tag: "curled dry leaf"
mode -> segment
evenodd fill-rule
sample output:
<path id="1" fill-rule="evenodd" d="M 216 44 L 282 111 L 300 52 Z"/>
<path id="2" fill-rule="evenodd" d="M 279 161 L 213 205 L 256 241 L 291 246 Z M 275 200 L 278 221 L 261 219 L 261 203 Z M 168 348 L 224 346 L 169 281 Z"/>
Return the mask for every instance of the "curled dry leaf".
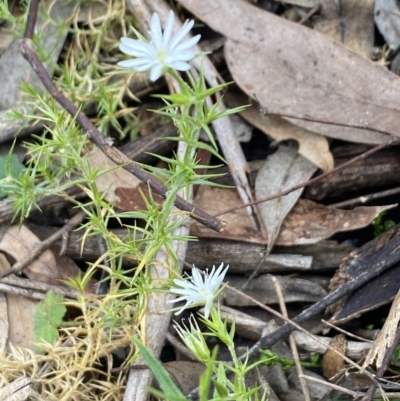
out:
<path id="1" fill-rule="evenodd" d="M 225 0 L 179 0 L 187 9 L 215 30 L 226 36 L 225 54 L 228 66 L 235 81 L 248 96 L 258 99 L 270 114 L 294 116 L 293 122 L 316 133 L 348 141 L 374 144 L 389 141 L 390 135 L 399 136 L 398 123 L 400 115 L 400 80 L 387 70 L 372 63 L 334 41 L 319 33 L 264 11 L 240 0 L 231 0 L 227 8 Z M 306 121 L 300 119 L 309 117 L 321 121 L 328 121 L 334 124 Z M 347 124 L 353 127 L 342 127 Z"/>
<path id="2" fill-rule="evenodd" d="M 289 140 L 294 140 L 298 142 L 299 146 L 298 153 L 307 159 L 312 163 L 324 171 L 328 171 L 334 167 L 334 162 L 333 157 L 329 149 L 329 145 L 328 141 L 325 137 L 306 130 L 278 116 L 267 116 L 262 114 L 258 105 L 253 102 L 250 107 L 245 108 L 240 114 L 240 116 L 270 137 L 279 142 Z M 230 90 L 224 97 L 226 104 L 232 108 L 251 103 L 251 100 L 241 92 L 237 90 Z"/>

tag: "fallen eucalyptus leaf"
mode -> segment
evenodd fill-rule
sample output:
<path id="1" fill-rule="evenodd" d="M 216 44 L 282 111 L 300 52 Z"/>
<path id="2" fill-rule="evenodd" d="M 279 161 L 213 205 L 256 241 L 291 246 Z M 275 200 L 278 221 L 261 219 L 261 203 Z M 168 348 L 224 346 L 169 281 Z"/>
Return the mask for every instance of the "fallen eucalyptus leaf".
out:
<path id="1" fill-rule="evenodd" d="M 255 191 L 257 200 L 279 193 L 309 179 L 313 175 L 317 168 L 302 156 L 298 154 L 297 150 L 292 147 L 280 146 L 278 150 L 272 155 L 268 157 L 258 173 L 255 185 Z M 305 188 L 301 188 L 286 195 L 259 204 L 259 210 L 268 233 L 268 243 L 267 252 L 270 252 L 279 234 L 283 222 L 288 214 L 296 203 Z"/>

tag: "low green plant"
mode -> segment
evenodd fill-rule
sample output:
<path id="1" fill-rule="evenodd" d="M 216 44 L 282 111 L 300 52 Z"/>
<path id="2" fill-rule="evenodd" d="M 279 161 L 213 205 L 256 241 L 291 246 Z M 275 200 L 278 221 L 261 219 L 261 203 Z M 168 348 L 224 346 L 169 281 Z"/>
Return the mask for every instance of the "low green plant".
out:
<path id="1" fill-rule="evenodd" d="M 167 187 L 167 196 L 161 204 L 155 202 L 150 187 L 147 196 L 141 193 L 145 206 L 143 210 L 118 212 L 105 199 L 97 184 L 98 178 L 109 170 L 92 168 L 88 156 L 92 147 L 80 125 L 48 96 L 26 86 L 25 90 L 30 96 L 35 113 L 26 113 L 20 116 L 45 124 L 44 132 L 25 144 L 28 160 L 24 169 L 15 174 L 9 167 L 5 178 L 0 180 L 0 186 L 13 206 L 21 225 L 32 209 L 38 208 L 38 198 L 47 195 L 67 196 L 66 191 L 73 186 L 79 186 L 86 194 L 85 201 L 74 201 L 76 207 L 85 211 L 86 219 L 80 228 L 83 242 L 88 236 L 99 236 L 105 240 L 106 253 L 84 273 L 67 281 L 79 294 L 77 301 L 68 304 L 80 309 L 82 316 L 73 322 L 74 327 L 63 326 L 61 339 L 71 338 L 80 366 L 62 346 L 51 348 L 64 310 L 52 294 L 37 310 L 37 319 L 43 326 L 38 328 L 37 337 L 47 343 L 40 348 L 53 356 L 58 376 L 63 377 L 61 366 L 68 365 L 68 374 L 75 375 L 70 388 L 59 387 L 60 398 L 69 399 L 80 393 L 81 399 L 88 399 L 98 391 L 99 383 L 84 396 L 89 384 L 79 387 L 87 368 L 99 375 L 96 365 L 101 358 L 108 357 L 116 343 L 125 347 L 129 338 L 143 326 L 143 313 L 153 292 L 168 291 L 176 279 L 179 261 L 172 245 L 174 241 L 190 241 L 192 237 L 175 235 L 177 227 L 187 223 L 189 215 L 175 209 L 174 203 L 178 192 L 188 199 L 193 184 L 211 184 L 212 174 L 199 175 L 198 149 L 206 149 L 223 162 L 209 126 L 214 120 L 236 112 L 241 109 L 219 111 L 218 103 L 211 106 L 209 100 L 224 88 L 225 84 L 211 88 L 207 87 L 203 68 L 197 78 L 187 70 L 192 55 L 185 46 L 196 44 L 192 39 L 180 44 L 170 35 L 174 17 L 170 14 L 162 39 L 158 37 L 157 16 L 151 19 L 153 41 L 149 42 L 139 35 L 138 41 L 143 41 L 142 51 L 156 45 L 150 61 L 123 60 L 124 66 L 133 65 L 142 70 L 147 61 L 153 79 L 167 73 L 179 91 L 169 95 L 156 95 L 166 104 L 158 113 L 173 121 L 180 134 L 179 138 L 168 138 L 185 144 L 184 151 L 178 155 L 159 158 L 168 165 L 166 169 L 150 166 L 143 166 Z M 79 43 L 79 51 L 68 50 L 64 65 L 59 67 L 57 82 L 64 92 L 83 109 L 96 105 L 95 123 L 108 136 L 118 134 L 125 135 L 133 129 L 134 119 L 124 97 L 134 72 L 128 70 L 127 77 L 116 83 L 109 73 L 117 67 L 105 67 L 99 60 L 100 55 L 115 56 L 115 50 L 118 45 L 112 25 L 117 23 L 125 35 L 127 21 L 124 10 L 118 1 L 119 6 L 107 12 L 107 19 L 100 19 L 102 23 L 95 26 L 92 20 L 86 28 L 74 23 L 70 33 L 87 38 Z M 236 354 L 234 340 L 235 328 L 222 319 L 219 309 L 211 305 L 218 292 L 214 285 L 204 301 L 207 311 L 201 319 L 208 331 L 203 333 L 191 319 L 189 328 L 176 328 L 183 341 L 196 357 L 206 365 L 206 370 L 200 379 L 200 400 L 236 400 L 245 401 L 265 399 L 265 395 L 259 397 L 259 388 L 247 388 L 246 377 L 251 369 L 266 361 L 260 360 L 253 363 L 240 360 Z M 159 379 L 163 393 L 158 395 L 171 400 L 186 399 L 171 383 L 160 364 L 135 337 L 134 345 L 126 357 L 126 363 L 134 362 L 140 352 Z M 96 269 L 105 269 L 110 291 L 103 297 L 93 298 L 84 291 Z M 153 283 L 147 268 L 157 263 L 156 258 L 162 248 L 167 257 L 164 263 L 170 271 L 170 280 L 160 284 Z M 216 361 L 216 351 L 208 348 L 206 337 L 215 337 L 227 347 L 232 359 L 232 364 Z M 127 231 L 126 237 L 121 239 L 108 229 L 111 220 Z M 123 258 L 136 259 L 137 267 L 127 270 L 123 268 Z M 206 132 L 210 144 L 200 141 L 200 132 Z M 117 398 L 110 386 L 105 384 L 102 389 Z M 187 71 L 184 79 L 175 71 L 174 66 L 179 70 Z M 45 327 L 51 334 L 51 339 L 40 332 Z M 193 23 L 184 24 L 184 32 L 188 33 Z M 175 65 L 168 56 L 169 51 L 176 59 Z M 160 40 L 167 45 L 167 50 L 161 46 Z M 63 360 L 68 353 L 68 364 Z"/>
<path id="2" fill-rule="evenodd" d="M 372 224 L 374 229 L 373 232 L 374 236 L 377 237 L 381 235 L 383 233 L 389 230 L 395 226 L 396 224 L 393 220 L 387 219 L 385 219 L 385 215 L 388 213 L 386 211 L 382 211 L 378 216 L 377 218 L 373 220 Z"/>

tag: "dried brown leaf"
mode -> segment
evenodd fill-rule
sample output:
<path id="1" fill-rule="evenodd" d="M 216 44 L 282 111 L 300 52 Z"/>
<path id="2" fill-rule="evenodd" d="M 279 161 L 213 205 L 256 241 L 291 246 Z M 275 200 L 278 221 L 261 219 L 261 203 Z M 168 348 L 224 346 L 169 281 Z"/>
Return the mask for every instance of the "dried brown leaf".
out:
<path id="1" fill-rule="evenodd" d="M 289 140 L 294 140 L 298 142 L 299 146 L 298 153 L 304 157 L 324 171 L 328 171 L 334 167 L 334 162 L 333 157 L 329 149 L 329 143 L 325 137 L 306 130 L 278 116 L 270 116 L 262 115 L 258 106 L 254 102 L 251 106 L 244 109 L 240 114 L 241 117 L 278 142 Z M 230 107 L 236 107 L 250 103 L 249 98 L 239 91 L 234 90 L 230 90 L 224 97 L 226 104 Z"/>
<path id="2" fill-rule="evenodd" d="M 354 230 L 365 227 L 371 223 L 382 211 L 396 207 L 397 205 L 363 207 L 357 207 L 351 210 L 345 210 L 330 208 L 320 204 L 301 198 L 283 223 L 281 233 L 276 242 L 277 245 L 308 244 L 314 243 L 330 237 L 336 233 Z"/>
<path id="3" fill-rule="evenodd" d="M 69 257 L 56 255 L 49 249 L 44 251 L 41 255 L 24 269 L 23 272 L 28 278 L 44 283 L 60 286 L 64 285 L 61 280 L 74 277 L 78 275 L 80 271 L 76 264 Z M 0 251 L 12 259 L 17 262 L 30 256 L 32 252 L 41 242 L 39 238 L 33 234 L 31 230 L 25 226 L 11 226 L 3 236 L 0 242 Z M 94 282 L 91 282 L 87 290 L 94 291 Z"/>
<path id="4" fill-rule="evenodd" d="M 38 302 L 15 294 L 5 294 L 2 306 L 6 308 L 2 310 L 3 318 L 0 318 L 0 328 L 7 331 L 1 333 L 3 342 L 2 347 L 8 344 L 9 349 L 11 344 L 14 347 L 23 347 L 33 349 L 34 347 L 34 323 L 33 318 Z M 3 273 L 11 267 L 10 264 L 3 254 L 0 254 L 0 272 Z"/>
<path id="5" fill-rule="evenodd" d="M 198 387 L 199 380 L 201 375 L 205 369 L 205 365 L 199 362 L 187 361 L 172 361 L 163 364 L 164 368 L 168 371 L 171 377 L 174 382 L 180 389 L 184 394 L 188 394 L 194 389 Z"/>
<path id="6" fill-rule="evenodd" d="M 228 8 L 225 0 L 179 0 L 185 7 L 215 30 L 226 36 L 225 54 L 228 66 L 235 80 L 245 93 L 251 97 L 259 99 L 270 114 L 296 116 L 295 123 L 307 129 L 320 134 L 349 141 L 364 143 L 384 143 L 390 138 L 387 134 L 399 136 L 398 125 L 400 114 L 400 81 L 395 75 L 363 58 L 336 42 L 319 33 L 259 9 L 240 0 L 230 0 Z M 338 125 L 298 120 L 310 117 L 322 121 L 328 121 Z M 347 124 L 357 128 L 342 127 Z M 366 127 L 380 131 L 365 130 Z"/>
<path id="7" fill-rule="evenodd" d="M 298 153 L 295 148 L 286 146 L 281 146 L 273 155 L 269 156 L 261 167 L 257 175 L 255 186 L 256 199 L 259 200 L 281 192 L 308 180 L 317 169 L 315 166 Z M 304 187 L 292 192 L 285 196 L 279 197 L 259 204 L 259 210 L 268 233 L 268 253 L 270 252 L 279 234 L 283 222 L 288 214 L 296 203 L 304 189 Z"/>
<path id="8" fill-rule="evenodd" d="M 267 245 L 267 235 L 264 228 L 261 233 L 255 229 L 245 209 L 242 208 L 224 215 L 223 218 L 227 223 L 225 230 L 221 233 L 214 233 L 203 225 L 195 221 L 191 222 L 190 234 L 200 237 L 207 238 L 213 238 L 234 240 Z M 202 208 L 212 215 L 216 215 L 230 208 L 239 207 L 244 206 L 236 190 L 213 187 L 200 186 L 194 202 L 194 205 Z"/>
<path id="9" fill-rule="evenodd" d="M 332 209 L 320 204 L 300 198 L 296 205 L 285 219 L 275 245 L 282 245 L 287 246 L 291 245 L 312 244 L 328 238 L 339 232 L 355 230 L 367 226 L 383 211 L 395 207 L 391 205 L 387 206 L 359 207 L 349 210 Z M 265 231 L 261 234 L 254 229 L 247 215 L 242 208 L 223 215 L 228 225 L 223 233 L 216 233 L 194 221 L 191 225 L 191 234 L 203 238 L 213 238 L 231 240 L 261 244 L 267 244 L 267 235 Z M 201 186 L 195 200 L 195 205 L 204 209 L 214 216 L 230 208 L 241 207 L 242 203 L 235 190 Z"/>

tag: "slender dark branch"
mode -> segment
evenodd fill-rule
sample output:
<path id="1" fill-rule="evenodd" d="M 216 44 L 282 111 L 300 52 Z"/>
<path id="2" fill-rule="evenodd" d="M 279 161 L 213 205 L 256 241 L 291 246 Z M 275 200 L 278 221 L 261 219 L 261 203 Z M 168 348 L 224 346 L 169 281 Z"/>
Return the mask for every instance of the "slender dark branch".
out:
<path id="1" fill-rule="evenodd" d="M 296 190 L 315 183 L 328 176 L 341 170 L 358 161 L 368 157 L 377 152 L 393 144 L 397 143 L 398 139 L 393 137 L 391 140 L 382 144 L 378 145 L 338 166 L 326 172 L 321 174 L 316 177 L 292 187 L 273 195 L 259 199 L 249 203 L 236 207 L 226 210 L 214 216 L 217 217 L 237 210 L 245 207 L 261 203 L 272 200 L 279 197 L 284 196 Z"/>
<path id="2" fill-rule="evenodd" d="M 81 211 L 71 218 L 68 223 L 45 240 L 39 243 L 37 247 L 25 258 L 20 260 L 11 267 L 11 268 L 0 274 L 0 280 L 12 274 L 18 274 L 30 264 L 46 250 L 51 247 L 54 243 L 67 233 L 71 231 L 82 222 L 86 215 L 84 211 Z"/>
<path id="3" fill-rule="evenodd" d="M 78 122 L 87 133 L 89 139 L 97 145 L 107 157 L 120 166 L 134 175 L 142 181 L 149 184 L 151 188 L 166 199 L 167 193 L 167 188 L 165 187 L 151 175 L 140 168 L 138 164 L 133 162 L 117 149 L 112 146 L 112 142 L 106 138 L 92 123 L 88 117 L 82 112 L 64 95 L 57 88 L 52 79 L 32 48 L 32 41 L 28 39 L 23 39 L 21 46 L 21 51 L 24 56 L 29 62 L 50 94 L 71 116 L 75 117 Z M 175 202 L 175 206 L 180 209 L 189 213 L 191 217 L 198 221 L 205 226 L 219 232 L 223 231 L 225 227 L 225 223 L 187 202 L 181 196 L 176 196 Z"/>
<path id="4" fill-rule="evenodd" d="M 28 39 L 32 39 L 34 34 L 34 30 L 36 25 L 39 4 L 39 0 L 31 0 L 30 2 L 28 16 L 25 33 L 24 34 L 24 38 Z"/>

